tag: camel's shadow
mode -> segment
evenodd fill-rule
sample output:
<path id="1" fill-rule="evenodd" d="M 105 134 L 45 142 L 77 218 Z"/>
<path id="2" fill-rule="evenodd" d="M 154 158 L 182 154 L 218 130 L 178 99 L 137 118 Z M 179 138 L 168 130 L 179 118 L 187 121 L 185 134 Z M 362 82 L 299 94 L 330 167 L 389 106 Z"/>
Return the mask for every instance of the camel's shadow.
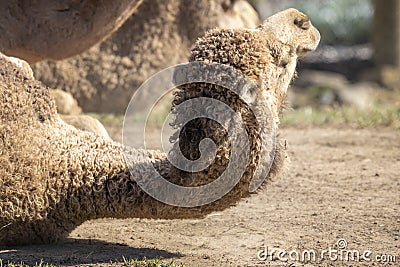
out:
<path id="1" fill-rule="evenodd" d="M 35 245 L 15 247 L 0 247 L 0 255 L 3 265 L 7 266 L 7 262 L 18 263 L 22 263 L 29 265 L 39 265 L 40 262 L 56 265 L 72 266 L 83 264 L 96 264 L 107 263 L 109 264 L 118 262 L 123 263 L 124 259 L 154 259 L 159 258 L 168 259 L 181 257 L 183 255 L 162 250 L 147 248 L 136 248 L 121 244 L 89 239 L 72 239 L 70 238 L 58 243 L 49 245 Z"/>

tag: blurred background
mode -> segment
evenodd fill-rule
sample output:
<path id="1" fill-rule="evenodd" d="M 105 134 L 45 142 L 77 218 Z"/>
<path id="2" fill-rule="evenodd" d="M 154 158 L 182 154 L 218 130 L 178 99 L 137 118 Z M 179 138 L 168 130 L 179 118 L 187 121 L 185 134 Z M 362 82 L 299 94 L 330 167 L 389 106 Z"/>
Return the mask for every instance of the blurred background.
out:
<path id="1" fill-rule="evenodd" d="M 400 70 L 399 66 L 400 44 L 400 1 L 396 0 L 383 1 L 361 0 L 329 0 L 319 1 L 301 0 L 297 1 L 261 0 L 249 0 L 257 11 L 261 20 L 280 10 L 290 7 L 294 7 L 307 14 L 321 33 L 321 42 L 319 48 L 301 61 L 299 65 L 299 78 L 295 80 L 289 95 L 289 105 L 295 110 L 291 110 L 282 118 L 291 124 L 348 124 L 358 127 L 378 125 L 391 125 L 399 128 L 400 110 Z"/>
<path id="2" fill-rule="evenodd" d="M 159 71 L 175 64 L 186 62 L 192 46 L 196 40 L 211 28 L 253 28 L 269 16 L 286 8 L 293 7 L 307 14 L 321 33 L 322 38 L 319 48 L 302 59 L 298 65 L 299 76 L 292 85 L 289 91 L 286 111 L 282 117 L 282 125 L 304 127 L 319 125 L 328 125 L 349 126 L 357 128 L 387 126 L 400 129 L 400 0 L 375 1 L 371 0 L 296 0 L 143 0 L 120 28 L 107 38 L 89 49 L 72 57 L 63 55 L 62 49 L 53 49 L 58 60 L 51 60 L 52 56 L 43 55 L 42 60 L 30 62 L 36 78 L 51 88 L 61 114 L 68 115 L 87 114 L 100 120 L 106 127 L 112 137 L 117 140 L 121 139 L 120 131 L 125 110 L 134 91 L 149 77 Z M 0 41 L 0 50 L 6 54 L 24 58 L 23 47 L 9 47 L 9 39 L 15 36 L 8 36 L 6 42 Z M 30 54 L 29 44 L 33 41 L 38 41 L 40 53 L 47 53 L 49 49 L 42 49 L 43 37 L 28 36 L 25 30 L 17 38 L 29 40 L 21 43 Z M 153 122 L 159 124 L 167 112 L 169 99 L 155 110 Z M 85 128 L 85 121 L 79 125 L 79 120 L 68 121 L 80 128 Z M 70 31 L 80 31 L 75 28 Z"/>

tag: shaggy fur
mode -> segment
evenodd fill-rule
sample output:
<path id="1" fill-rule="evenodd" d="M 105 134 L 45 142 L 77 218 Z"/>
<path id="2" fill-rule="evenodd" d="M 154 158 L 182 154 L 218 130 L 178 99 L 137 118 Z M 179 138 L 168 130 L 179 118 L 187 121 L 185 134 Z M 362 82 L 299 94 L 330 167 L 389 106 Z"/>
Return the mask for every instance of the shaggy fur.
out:
<path id="1" fill-rule="evenodd" d="M 198 41 L 192 52 L 191 59 L 229 64 L 243 71 L 249 78 L 258 83 L 257 87 L 269 101 L 272 117 L 265 115 L 265 128 L 254 127 L 254 117 L 236 95 L 226 95 L 226 102 L 242 116 L 247 126 L 252 150 L 246 171 L 236 186 L 222 198 L 210 204 L 193 208 L 174 207 L 160 202 L 147 195 L 136 183 L 139 177 L 147 177 L 153 165 L 170 182 L 185 186 L 201 185 L 217 178 L 226 166 L 226 162 L 217 160 L 204 172 L 192 175 L 179 175 L 160 151 L 135 150 L 88 132 L 80 131 L 62 121 L 57 114 L 55 106 L 47 88 L 29 77 L 4 56 L 0 56 L 0 245 L 8 245 L 53 242 L 65 237 L 76 227 L 87 220 L 104 217 L 125 218 L 129 217 L 152 218 L 194 218 L 235 205 L 242 198 L 248 196 L 248 185 L 257 164 L 266 164 L 274 160 L 273 174 L 278 172 L 282 164 L 281 159 L 260 153 L 260 136 L 270 134 L 271 125 L 278 122 L 278 112 L 289 83 L 294 73 L 291 63 L 295 65 L 297 57 L 296 52 L 302 47 L 316 47 L 320 37 L 315 38 L 318 33 L 312 26 L 298 33 L 309 37 L 307 41 L 283 43 L 279 41 L 267 26 L 255 30 L 214 30 Z M 186 99 L 199 96 L 199 91 L 221 100 L 226 92 L 221 88 L 203 84 L 182 86 L 174 101 L 174 106 Z M 217 139 L 218 155 L 226 155 L 227 139 L 216 136 L 222 131 L 217 127 L 196 122 L 183 129 L 182 143 L 187 144 L 191 129 L 204 133 Z M 295 17 L 304 15 L 291 9 L 276 16 L 287 18 L 286 27 L 297 27 L 293 22 Z M 129 172 L 123 153 L 128 153 L 134 161 Z M 285 154 L 279 148 L 277 155 L 283 159 Z M 268 152 L 274 147 L 269 143 Z"/>
<path id="2" fill-rule="evenodd" d="M 259 24 L 257 14 L 250 7 L 248 12 L 239 16 L 243 11 L 235 7 L 242 5 L 250 5 L 244 0 L 145 0 L 138 9 L 122 26 L 119 30 L 102 43 L 94 47 L 81 55 L 60 62 L 41 62 L 33 66 L 36 78 L 52 88 L 61 88 L 71 93 L 85 112 L 103 112 L 124 113 L 133 93 L 144 81 L 157 72 L 169 66 L 187 61 L 191 47 L 198 37 L 204 34 L 207 30 L 221 26 L 254 28 Z"/>
<path id="3" fill-rule="evenodd" d="M 273 161 L 268 177 L 277 176 L 284 168 L 285 162 L 288 158 L 285 151 L 285 145 L 280 144 L 276 138 L 276 144 L 268 143 L 261 144 L 261 136 L 264 136 L 264 140 L 270 140 L 272 125 L 279 126 L 279 114 L 286 98 L 288 86 L 294 76 L 297 59 L 309 51 L 316 49 L 320 39 L 320 33 L 312 26 L 308 17 L 294 9 L 288 9 L 269 18 L 255 30 L 212 30 L 197 41 L 191 53 L 190 62 L 196 61 L 225 64 L 240 70 L 250 80 L 254 83 L 265 99 L 271 114 L 257 114 L 263 118 L 262 125 L 258 125 L 253 113 L 239 96 L 220 86 L 202 83 L 188 84 L 180 87 L 176 93 L 173 103 L 173 108 L 189 99 L 204 97 L 216 99 L 230 106 L 235 112 L 240 114 L 250 139 L 250 160 L 245 173 L 248 178 L 252 177 L 257 165 L 267 166 Z M 202 172 L 192 174 L 177 170 L 178 175 L 188 177 L 198 176 L 209 177 L 203 182 L 208 183 L 224 171 L 229 161 L 231 150 L 229 139 L 223 127 L 208 119 L 200 118 L 191 121 L 183 127 L 179 135 L 172 139 L 188 159 L 195 160 L 200 157 L 199 144 L 202 139 L 209 138 L 217 144 L 217 153 L 216 158 L 211 166 Z M 180 118 L 178 117 L 173 125 L 180 130 Z M 268 154 L 260 155 L 263 145 Z M 248 191 L 241 189 L 240 193 L 248 195 Z M 221 117 L 229 123 L 231 118 Z M 230 75 L 226 75 L 222 79 L 229 79 Z M 254 110 L 258 110 L 256 100 Z M 275 153 L 270 153 L 275 148 Z"/>

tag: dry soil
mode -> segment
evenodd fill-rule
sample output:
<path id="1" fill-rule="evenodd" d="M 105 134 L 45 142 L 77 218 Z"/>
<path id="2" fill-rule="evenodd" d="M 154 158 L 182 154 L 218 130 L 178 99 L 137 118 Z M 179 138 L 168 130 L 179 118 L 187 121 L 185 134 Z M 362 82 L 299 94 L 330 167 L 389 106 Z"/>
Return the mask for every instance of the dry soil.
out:
<path id="1" fill-rule="evenodd" d="M 0 251 L 0 257 L 5 262 L 9 260 L 34 264 L 42 259 L 46 262 L 62 266 L 75 266 L 85 264 L 93 266 L 123 265 L 122 258 L 145 258 L 150 259 L 160 257 L 190 266 L 387 266 L 400 266 L 400 132 L 394 129 L 384 128 L 354 129 L 326 127 L 328 128 L 291 128 L 283 129 L 282 134 L 288 141 L 291 160 L 289 171 L 285 176 L 272 182 L 267 188 L 236 206 L 223 212 L 212 214 L 201 220 L 149 220 L 129 219 L 125 220 L 105 219 L 86 222 L 75 230 L 66 241 L 57 244 L 9 248 Z M 280 249 L 288 252 L 295 250 L 301 254 L 306 250 L 315 250 L 319 259 L 322 250 L 335 249 L 340 238 L 347 240 L 347 250 L 372 251 L 371 260 L 358 262 L 351 261 L 329 260 L 327 253 L 323 261 L 310 262 L 292 261 L 280 262 L 278 253 L 273 253 L 272 249 Z M 257 257 L 257 253 L 265 244 L 273 258 L 261 262 Z M 397 262 L 385 263 L 377 261 L 380 255 L 394 256 Z"/>

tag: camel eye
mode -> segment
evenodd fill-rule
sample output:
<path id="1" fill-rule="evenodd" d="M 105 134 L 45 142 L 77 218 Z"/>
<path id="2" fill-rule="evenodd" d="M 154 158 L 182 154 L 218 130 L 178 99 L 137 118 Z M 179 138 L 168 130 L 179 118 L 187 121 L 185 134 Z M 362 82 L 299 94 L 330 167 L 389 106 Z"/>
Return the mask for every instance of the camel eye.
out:
<path id="1" fill-rule="evenodd" d="M 308 17 L 304 18 L 295 18 L 294 23 L 297 27 L 301 29 L 306 30 L 310 28 L 310 22 L 308 18 Z"/>
<path id="2" fill-rule="evenodd" d="M 226 1 L 222 3 L 222 7 L 225 12 L 229 10 L 230 8 L 231 10 L 233 6 L 237 0 L 228 0 L 230 1 Z"/>

